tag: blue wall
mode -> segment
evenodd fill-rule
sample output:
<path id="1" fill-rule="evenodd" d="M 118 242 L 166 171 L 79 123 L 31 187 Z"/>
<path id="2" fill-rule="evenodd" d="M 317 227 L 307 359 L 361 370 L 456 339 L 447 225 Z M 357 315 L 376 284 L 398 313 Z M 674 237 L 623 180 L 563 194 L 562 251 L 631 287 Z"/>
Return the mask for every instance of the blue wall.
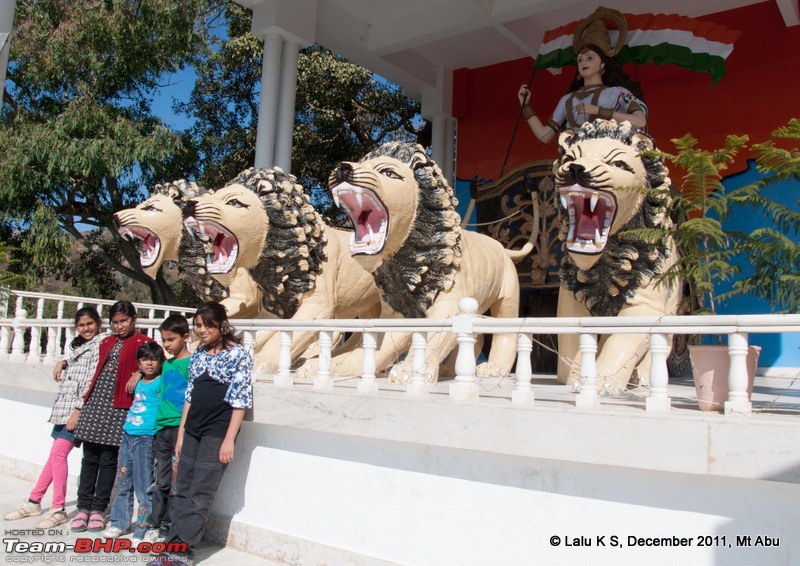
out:
<path id="1" fill-rule="evenodd" d="M 787 333 L 783 334 L 750 334 L 750 343 L 762 347 L 759 363 L 759 367 L 800 367 L 800 333 Z M 724 228 L 740 230 L 748 233 L 758 228 L 768 226 L 768 219 L 762 213 L 755 213 L 752 209 L 739 207 L 733 210 L 730 217 L 724 224 Z M 748 296 L 738 296 L 716 309 L 719 314 L 760 314 L 772 312 L 769 305 L 764 301 Z M 790 208 L 796 208 L 800 199 L 800 180 L 773 185 L 762 194 Z M 722 181 L 727 192 L 757 181 L 762 177 L 756 170 L 754 162 L 749 160 L 747 170 L 742 173 L 730 176 Z M 744 276 L 751 271 L 743 258 L 739 263 Z M 727 283 L 718 290 L 722 292 L 730 289 L 730 284 Z"/>

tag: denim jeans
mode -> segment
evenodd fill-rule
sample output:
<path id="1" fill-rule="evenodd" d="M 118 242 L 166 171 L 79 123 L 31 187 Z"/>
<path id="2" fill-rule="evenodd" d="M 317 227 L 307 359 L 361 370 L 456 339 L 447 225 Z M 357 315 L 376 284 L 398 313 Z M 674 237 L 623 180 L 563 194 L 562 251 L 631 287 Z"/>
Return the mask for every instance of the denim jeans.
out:
<path id="1" fill-rule="evenodd" d="M 120 449 L 117 479 L 118 492 L 111 506 L 110 523 L 125 532 L 130 528 L 133 511 L 133 505 L 134 493 L 137 500 L 138 506 L 137 516 L 134 522 L 134 531 L 133 538 L 143 539 L 147 529 L 147 518 L 150 513 L 150 501 L 148 490 L 153 482 L 152 474 L 153 466 L 153 436 L 134 436 L 124 432 Z"/>
<path id="2" fill-rule="evenodd" d="M 112 445 L 99 444 L 90 442 L 83 442 L 83 455 L 80 474 L 78 492 L 78 509 L 104 513 L 108 505 L 116 474 L 118 461 L 119 447 Z"/>
<path id="3" fill-rule="evenodd" d="M 148 521 L 148 527 L 152 529 L 158 529 L 161 535 L 167 536 L 171 522 L 171 508 L 173 504 L 173 462 L 178 431 L 178 426 L 163 428 L 156 433 L 154 443 L 154 461 L 153 474 L 154 482 L 149 492 L 151 504 L 151 511 Z"/>
<path id="4" fill-rule="evenodd" d="M 211 437 L 196 438 L 189 434 L 185 434 L 180 457 L 174 496 L 174 506 L 172 510 L 172 523 L 167 541 L 187 543 L 189 556 L 193 555 L 194 549 L 202 538 L 218 486 L 227 466 L 219 461 L 219 453 L 223 438 Z"/>

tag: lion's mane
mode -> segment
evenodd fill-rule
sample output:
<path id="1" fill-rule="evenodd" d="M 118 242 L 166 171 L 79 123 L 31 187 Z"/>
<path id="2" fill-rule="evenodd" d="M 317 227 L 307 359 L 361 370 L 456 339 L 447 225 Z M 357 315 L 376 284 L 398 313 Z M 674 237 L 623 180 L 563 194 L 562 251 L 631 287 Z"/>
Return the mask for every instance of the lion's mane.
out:
<path id="1" fill-rule="evenodd" d="M 326 258 L 324 224 L 322 219 L 313 208 L 306 193 L 293 175 L 288 175 L 279 169 L 249 168 L 238 175 L 228 185 L 241 184 L 258 195 L 269 223 L 268 232 L 257 265 L 248 271 L 263 290 L 263 307 L 280 318 L 290 318 L 296 311 L 302 295 L 313 288 Z"/>
<path id="2" fill-rule="evenodd" d="M 418 203 L 415 217 L 408 236 L 401 249 L 377 268 L 373 275 L 377 285 L 382 290 L 384 300 L 396 311 L 408 318 L 423 318 L 439 293 L 452 285 L 461 260 L 461 235 L 460 218 L 455 209 L 457 202 L 454 192 L 433 160 L 428 157 L 422 147 L 413 143 L 394 142 L 383 145 L 360 160 L 365 161 L 382 156 L 393 158 L 411 167 L 418 190 Z"/>
<path id="3" fill-rule="evenodd" d="M 630 231 L 646 228 L 669 228 L 672 222 L 666 213 L 670 191 L 668 173 L 662 157 L 641 143 L 636 148 L 647 172 L 647 186 L 643 187 L 644 201 L 637 214 L 615 234 L 610 236 L 598 262 L 588 270 L 582 270 L 577 267 L 567 251 L 566 242 L 568 223 L 562 222 L 559 237 L 563 242 L 564 256 L 561 263 L 560 274 L 562 286 L 574 293 L 577 299 L 583 302 L 593 316 L 616 316 L 639 288 L 648 285 L 671 253 L 668 238 L 662 235 L 655 241 L 649 241 Z M 612 138 L 632 147 L 634 132 L 628 123 L 617 124 L 613 121 L 598 120 L 584 123 L 574 134 L 568 142 L 569 146 L 591 139 Z M 559 210 L 562 215 L 566 212 L 559 204 Z"/>

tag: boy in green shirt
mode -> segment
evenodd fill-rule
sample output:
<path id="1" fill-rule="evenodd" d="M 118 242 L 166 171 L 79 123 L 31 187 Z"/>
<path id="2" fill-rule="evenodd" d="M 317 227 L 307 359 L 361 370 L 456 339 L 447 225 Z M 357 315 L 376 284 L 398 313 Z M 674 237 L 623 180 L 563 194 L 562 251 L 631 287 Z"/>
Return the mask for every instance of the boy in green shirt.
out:
<path id="1" fill-rule="evenodd" d="M 143 540 L 152 543 L 166 536 L 170 527 L 170 509 L 172 505 L 172 489 L 175 465 L 175 448 L 188 382 L 188 370 L 190 355 L 187 345 L 190 337 L 188 320 L 181 314 L 171 314 L 159 327 L 163 348 L 173 357 L 165 361 L 162 367 L 160 397 L 156 420 L 156 432 L 153 449 L 155 462 L 154 467 L 154 483 L 151 496 L 151 512 L 148 518 L 148 530 Z"/>

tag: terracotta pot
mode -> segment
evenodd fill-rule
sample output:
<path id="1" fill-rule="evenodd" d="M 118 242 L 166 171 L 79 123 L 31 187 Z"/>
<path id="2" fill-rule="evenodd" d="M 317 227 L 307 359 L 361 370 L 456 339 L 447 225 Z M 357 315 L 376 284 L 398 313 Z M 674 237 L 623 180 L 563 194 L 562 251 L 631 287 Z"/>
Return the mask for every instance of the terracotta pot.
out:
<path id="1" fill-rule="evenodd" d="M 708 411 L 716 410 L 722 412 L 729 393 L 728 378 L 730 359 L 727 347 L 714 345 L 689 345 L 698 403 L 701 410 Z M 751 396 L 761 347 L 750 345 L 746 359 L 748 378 L 748 400 Z"/>

